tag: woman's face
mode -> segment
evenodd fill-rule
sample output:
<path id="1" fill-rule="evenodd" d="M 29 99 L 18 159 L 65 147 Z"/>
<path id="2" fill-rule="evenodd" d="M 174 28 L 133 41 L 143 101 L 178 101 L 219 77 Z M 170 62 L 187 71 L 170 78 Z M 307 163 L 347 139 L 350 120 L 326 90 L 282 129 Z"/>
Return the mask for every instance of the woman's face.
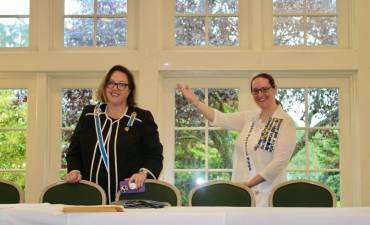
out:
<path id="1" fill-rule="evenodd" d="M 254 100 L 256 103 L 262 110 L 270 108 L 272 105 L 276 105 L 275 104 L 276 86 L 274 89 L 266 78 L 258 77 L 252 83 L 252 93 Z"/>
<path id="2" fill-rule="evenodd" d="M 127 98 L 130 93 L 129 85 L 128 81 L 127 76 L 126 74 L 120 71 L 114 71 L 109 81 L 107 82 L 105 90 L 106 100 L 108 104 L 119 105 L 126 104 L 127 102 Z"/>

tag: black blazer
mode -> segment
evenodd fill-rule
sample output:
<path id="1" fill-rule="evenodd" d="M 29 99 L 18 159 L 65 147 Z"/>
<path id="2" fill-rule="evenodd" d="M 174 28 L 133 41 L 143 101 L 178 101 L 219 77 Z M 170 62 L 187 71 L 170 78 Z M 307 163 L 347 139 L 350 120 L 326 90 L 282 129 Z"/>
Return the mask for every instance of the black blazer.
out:
<path id="1" fill-rule="evenodd" d="M 94 120 L 94 110 L 95 106 L 89 105 L 84 108 L 70 141 L 70 145 L 66 156 L 68 168 L 68 173 L 72 170 L 80 170 L 83 179 L 92 181 L 97 183 L 104 188 L 106 192 L 111 194 L 111 200 L 114 200 L 115 194 L 119 187 L 119 182 L 139 171 L 140 168 L 146 168 L 157 178 L 162 170 L 163 155 L 162 157 L 163 148 L 160 142 L 156 124 L 150 112 L 136 107 L 129 107 L 126 115 L 119 119 L 111 119 L 105 115 L 106 103 L 100 106 L 101 112 L 100 116 L 102 135 L 105 145 L 106 150 L 109 154 L 110 182 L 110 189 L 108 192 L 108 174 L 101 157 L 101 153 L 97 141 L 97 137 Z M 131 127 L 127 126 L 130 116 L 135 112 L 137 117 Z M 149 175 L 148 178 L 154 178 Z"/>

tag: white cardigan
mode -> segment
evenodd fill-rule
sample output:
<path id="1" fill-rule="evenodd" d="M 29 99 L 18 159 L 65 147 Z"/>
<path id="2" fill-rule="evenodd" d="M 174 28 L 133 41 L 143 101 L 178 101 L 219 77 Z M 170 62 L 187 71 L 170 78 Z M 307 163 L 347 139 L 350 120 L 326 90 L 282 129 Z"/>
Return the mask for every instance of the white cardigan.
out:
<path id="1" fill-rule="evenodd" d="M 212 125 L 228 129 L 236 130 L 240 133 L 235 145 L 232 180 L 235 182 L 245 182 L 252 178 L 258 174 L 266 180 L 253 188 L 256 196 L 257 206 L 267 206 L 268 202 L 268 197 L 272 188 L 279 183 L 286 180 L 286 168 L 294 150 L 296 141 L 296 132 L 294 122 L 290 116 L 279 106 L 272 116 L 275 121 L 281 121 L 281 124 L 275 124 L 272 130 L 275 129 L 276 137 L 273 141 L 268 142 L 273 144 L 266 151 L 263 146 L 256 149 L 257 144 L 261 137 L 261 132 L 265 129 L 266 123 L 262 123 L 259 119 L 261 110 L 246 111 L 233 113 L 225 113 L 215 110 L 215 118 Z M 247 150 L 250 159 L 250 170 L 248 167 L 245 144 L 248 135 Z M 266 131 L 272 131 L 271 128 Z M 251 129 L 252 123 L 254 127 Z"/>

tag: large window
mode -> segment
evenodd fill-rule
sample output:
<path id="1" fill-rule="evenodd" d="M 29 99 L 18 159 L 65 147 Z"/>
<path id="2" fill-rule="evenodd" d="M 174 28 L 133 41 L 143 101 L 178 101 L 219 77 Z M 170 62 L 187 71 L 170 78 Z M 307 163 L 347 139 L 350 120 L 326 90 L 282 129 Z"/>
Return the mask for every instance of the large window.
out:
<path id="1" fill-rule="evenodd" d="M 30 5 L 29 0 L 1 0 L 0 3 L 0 48 L 10 48 L 29 47 L 29 23 Z"/>
<path id="2" fill-rule="evenodd" d="M 176 9 L 175 18 L 175 46 L 239 46 L 239 0 L 174 0 L 176 2 L 175 11 Z"/>
<path id="3" fill-rule="evenodd" d="M 273 44 L 277 46 L 335 46 L 338 44 L 337 29 L 337 0 L 272 0 L 273 14 Z"/>
<path id="4" fill-rule="evenodd" d="M 27 120 L 27 89 L 0 89 L 0 178 L 16 182 L 17 184 L 23 188 L 25 187 L 26 152 L 26 142 Z"/>
<path id="5" fill-rule="evenodd" d="M 182 201 L 186 206 L 187 202 L 187 197 L 190 189 L 209 180 L 230 180 L 231 176 L 232 162 L 232 158 L 234 146 L 234 142 L 237 136 L 237 132 L 222 130 L 219 128 L 210 126 L 207 120 L 189 104 L 184 99 L 180 93 L 176 91 L 175 102 L 176 100 L 175 125 L 175 138 L 176 142 L 175 147 L 175 185 L 180 188 L 182 195 Z M 239 94 L 239 90 L 234 88 L 196 88 L 195 91 L 201 100 L 212 107 L 216 108 L 223 112 L 233 112 L 238 111 Z"/>
<path id="6" fill-rule="evenodd" d="M 127 0 L 64 0 L 64 46 L 67 47 L 119 47 L 127 45 L 127 26 L 128 22 L 127 15 Z"/>
<path id="7" fill-rule="evenodd" d="M 295 121 L 297 128 L 297 140 L 296 147 L 288 167 L 288 179 L 312 179 L 328 185 L 336 194 L 338 203 L 340 200 L 340 167 L 339 150 L 340 146 L 339 139 L 340 135 L 339 118 L 339 88 L 283 88 L 279 90 L 278 97 L 284 108 Z"/>
<path id="8" fill-rule="evenodd" d="M 162 99 L 169 107 L 164 109 L 168 115 L 173 115 L 174 119 L 165 117 L 167 127 L 163 134 L 167 136 L 164 141 L 165 149 L 175 149 L 173 155 L 169 152 L 165 157 L 164 174 L 165 179 L 173 183 L 181 190 L 183 202 L 186 206 L 188 193 L 193 187 L 205 182 L 213 180 L 227 180 L 231 179 L 234 145 L 239 133 L 211 126 L 208 122 L 193 106 L 188 104 L 177 90 L 173 89 L 177 83 L 190 84 L 201 101 L 210 106 L 225 112 L 231 112 L 255 109 L 256 107 L 250 94 L 248 78 L 213 79 L 209 78 L 200 79 L 178 78 L 168 78 L 166 92 L 170 97 Z M 339 206 L 344 199 L 349 200 L 352 194 L 345 191 L 348 196 L 342 196 L 342 190 L 352 189 L 346 184 L 351 177 L 343 177 L 345 168 L 351 168 L 350 161 L 343 160 L 349 156 L 348 141 L 348 120 L 343 119 L 349 116 L 348 108 L 342 106 L 348 102 L 348 81 L 342 78 L 328 79 L 305 78 L 301 79 L 289 78 L 276 78 L 279 87 L 278 98 L 282 104 L 283 108 L 293 119 L 296 125 L 296 148 L 290 161 L 288 167 L 287 179 L 303 179 L 316 180 L 327 185 L 336 193 Z M 168 104 L 172 100 L 175 104 Z M 173 109 L 173 114 L 168 113 Z"/>

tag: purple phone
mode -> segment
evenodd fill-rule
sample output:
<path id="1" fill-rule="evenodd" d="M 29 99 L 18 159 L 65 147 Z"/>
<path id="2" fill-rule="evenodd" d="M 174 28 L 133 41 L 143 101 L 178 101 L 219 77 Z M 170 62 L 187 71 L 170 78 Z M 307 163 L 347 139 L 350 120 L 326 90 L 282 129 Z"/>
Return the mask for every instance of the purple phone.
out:
<path id="1" fill-rule="evenodd" d="M 120 181 L 120 188 L 121 194 L 138 193 L 146 192 L 145 191 L 145 184 L 140 188 L 138 189 L 134 186 L 137 186 L 133 183 L 130 184 L 129 181 L 129 179 L 124 179 L 126 180 Z"/>

